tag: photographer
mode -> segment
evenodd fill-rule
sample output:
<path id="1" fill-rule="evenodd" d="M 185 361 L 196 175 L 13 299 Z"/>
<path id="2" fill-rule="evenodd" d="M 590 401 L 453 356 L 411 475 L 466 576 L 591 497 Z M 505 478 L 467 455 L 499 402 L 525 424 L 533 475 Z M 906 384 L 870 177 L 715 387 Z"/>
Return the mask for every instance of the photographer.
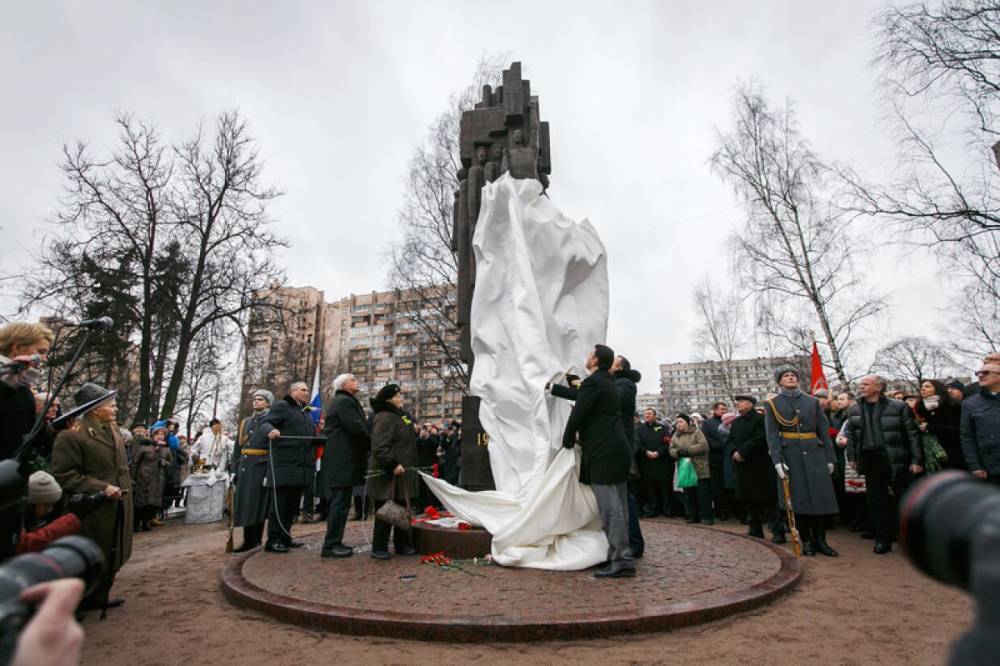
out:
<path id="1" fill-rule="evenodd" d="M 21 601 L 36 606 L 36 613 L 18 638 L 16 651 L 12 662 L 13 666 L 32 666 L 36 664 L 44 664 L 54 666 L 74 666 L 80 663 L 84 637 L 84 633 L 77 621 L 74 612 L 84 592 L 84 584 L 79 578 L 63 578 L 42 583 L 24 590 L 20 597 Z"/>
<path id="2" fill-rule="evenodd" d="M 82 530 L 82 521 L 102 499 L 103 495 L 80 496 L 68 505 L 64 513 L 59 507 L 64 493 L 55 478 L 43 470 L 32 474 L 29 479 L 28 504 L 24 517 L 24 524 L 17 547 L 17 554 L 40 552 L 52 542 L 62 537 L 77 534 Z"/>
<path id="3" fill-rule="evenodd" d="M 0 363 L 4 369 L 0 377 L 0 459 L 10 458 L 22 442 L 22 437 L 31 430 L 36 414 L 35 399 L 30 386 L 41 380 L 42 376 L 36 366 L 46 361 L 54 336 L 49 329 L 39 324 L 25 323 L 11 323 L 0 328 Z"/>
<path id="4" fill-rule="evenodd" d="M 36 414 L 35 401 L 30 385 L 40 380 L 41 375 L 35 366 L 45 361 L 54 337 L 49 329 L 38 324 L 22 323 L 11 323 L 0 328 L 0 460 L 10 459 L 20 446 L 25 435 L 32 430 Z M 0 560 L 13 556 L 21 522 L 21 511 L 16 507 L 0 510 Z"/>

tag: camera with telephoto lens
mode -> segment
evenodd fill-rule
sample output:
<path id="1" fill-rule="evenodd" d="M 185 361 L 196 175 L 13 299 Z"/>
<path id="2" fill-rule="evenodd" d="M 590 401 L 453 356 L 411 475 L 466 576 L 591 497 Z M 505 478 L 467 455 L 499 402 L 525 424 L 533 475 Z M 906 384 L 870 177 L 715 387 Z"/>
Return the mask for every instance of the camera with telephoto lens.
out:
<path id="1" fill-rule="evenodd" d="M 83 519 L 99 506 L 107 502 L 115 501 L 114 498 L 110 497 L 99 491 L 89 495 L 81 494 L 75 494 L 68 497 L 66 505 L 66 510 L 75 514 L 78 518 Z"/>
<path id="2" fill-rule="evenodd" d="M 105 559 L 102 551 L 93 540 L 80 536 L 68 536 L 55 541 L 42 551 L 18 556 L 0 565 L 0 665 L 9 663 L 15 651 L 18 634 L 31 617 L 34 609 L 20 600 L 21 593 L 26 589 L 37 584 L 63 578 L 75 577 L 83 580 L 87 595 L 94 590 L 102 579 L 105 569 Z"/>
<path id="3" fill-rule="evenodd" d="M 977 479 L 967 473 L 956 471 L 945 471 L 930 476 L 916 484 L 904 496 L 901 504 L 899 540 L 912 563 L 923 572 L 941 582 L 956 586 L 971 593 L 975 600 L 977 609 L 973 626 L 954 643 L 949 664 L 997 664 L 996 637 L 1000 631 L 997 620 L 1000 616 L 1000 487 Z"/>

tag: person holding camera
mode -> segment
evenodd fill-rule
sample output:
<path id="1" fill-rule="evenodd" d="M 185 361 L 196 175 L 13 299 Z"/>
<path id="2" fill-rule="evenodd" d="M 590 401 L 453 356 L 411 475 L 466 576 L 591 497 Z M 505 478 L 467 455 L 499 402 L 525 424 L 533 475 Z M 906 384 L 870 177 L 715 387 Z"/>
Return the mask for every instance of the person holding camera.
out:
<path id="1" fill-rule="evenodd" d="M 65 512 L 58 510 L 63 494 L 62 489 L 53 476 L 43 471 L 37 471 L 30 476 L 28 486 L 27 509 L 24 515 L 24 522 L 16 550 L 17 554 L 40 552 L 52 542 L 62 537 L 77 534 L 81 531 L 82 521 L 101 500 L 101 496 L 80 496 L 70 503 Z"/>
<path id="2" fill-rule="evenodd" d="M 130 557 L 132 546 L 132 531 L 123 526 L 131 526 L 133 510 L 130 473 L 123 442 L 115 422 L 117 411 L 115 401 L 116 391 L 88 382 L 74 393 L 75 411 L 81 415 L 76 430 L 60 432 L 54 445 L 51 472 L 67 492 L 89 494 L 100 492 L 112 500 L 95 509 L 82 523 L 81 534 L 94 540 L 102 549 L 108 567 L 104 583 L 84 601 L 84 607 L 91 608 L 120 606 L 124 601 L 120 599 L 108 599 L 107 595 L 117 572 Z"/>
<path id="3" fill-rule="evenodd" d="M 8 324 L 0 328 L 0 460 L 10 458 L 22 443 L 22 437 L 31 430 L 36 416 L 35 399 L 30 386 L 41 377 L 36 365 L 45 362 L 54 338 L 53 333 L 47 328 L 39 324 L 18 322 Z"/>
<path id="4" fill-rule="evenodd" d="M 47 328 L 39 324 L 16 322 L 0 327 L 0 461 L 12 458 L 22 444 L 24 436 L 31 431 L 36 415 L 35 399 L 30 386 L 42 377 L 36 366 L 45 362 L 54 338 L 53 333 Z M 21 512 L 16 506 L 0 511 L 0 559 L 11 557 L 14 553 L 22 519 Z"/>

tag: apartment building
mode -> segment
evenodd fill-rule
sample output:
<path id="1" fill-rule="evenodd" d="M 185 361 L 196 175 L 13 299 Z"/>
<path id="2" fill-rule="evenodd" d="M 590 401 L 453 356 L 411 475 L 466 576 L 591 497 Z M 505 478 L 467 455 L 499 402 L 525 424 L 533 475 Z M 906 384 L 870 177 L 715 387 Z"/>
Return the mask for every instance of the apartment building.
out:
<path id="1" fill-rule="evenodd" d="M 454 302 L 453 288 L 436 300 L 413 293 L 395 290 L 351 295 L 327 303 L 322 292 L 312 287 L 281 287 L 275 289 L 269 303 L 283 303 L 288 312 L 282 318 L 265 311 L 252 315 L 243 382 L 243 394 L 248 397 L 254 386 L 280 387 L 291 375 L 311 382 L 318 364 L 323 400 L 328 400 L 332 378 L 343 372 L 355 373 L 361 385 L 362 404 L 367 407 L 369 398 L 388 382 L 396 382 L 402 387 L 408 410 L 420 421 L 438 421 L 459 417 L 461 407 L 461 391 L 454 388 L 456 372 L 451 368 L 441 342 L 457 347 L 458 333 L 448 322 L 450 302 Z"/>
<path id="2" fill-rule="evenodd" d="M 660 369 L 660 382 L 665 411 L 672 413 L 710 410 L 712 404 L 721 400 L 731 404 L 735 393 L 748 393 L 761 398 L 776 390 L 773 374 L 779 367 L 793 366 L 799 369 L 802 381 L 808 385 L 810 357 L 804 356 L 764 357 L 734 360 L 727 363 L 713 361 L 661 364 Z"/>

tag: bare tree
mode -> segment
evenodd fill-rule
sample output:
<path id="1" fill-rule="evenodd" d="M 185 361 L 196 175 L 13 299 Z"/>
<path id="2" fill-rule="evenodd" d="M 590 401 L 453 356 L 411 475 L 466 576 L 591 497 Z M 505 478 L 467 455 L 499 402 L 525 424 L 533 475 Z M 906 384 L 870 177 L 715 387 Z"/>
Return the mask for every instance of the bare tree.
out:
<path id="1" fill-rule="evenodd" d="M 971 282 L 963 288 L 958 299 L 950 309 L 953 315 L 952 321 L 947 331 L 950 348 L 964 360 L 973 360 L 977 363 L 982 357 L 1000 350 L 1000 299 L 993 297 L 980 288 L 979 282 Z"/>
<path id="2" fill-rule="evenodd" d="M 898 163 L 887 183 L 873 184 L 848 168 L 841 171 L 851 196 L 844 207 L 897 225 L 903 241 L 927 247 L 947 262 L 945 277 L 961 283 L 963 298 L 953 306 L 953 317 L 964 324 L 962 331 L 949 331 L 978 349 L 1000 346 L 997 328 L 989 323 L 990 305 L 1000 300 L 1000 180 L 997 115 L 1000 108 L 1000 4 L 997 0 L 950 0 L 932 6 L 924 3 L 887 7 L 876 19 L 878 46 L 875 63 L 881 70 L 882 84 L 892 124 L 899 137 Z"/>
<path id="3" fill-rule="evenodd" d="M 139 395 L 137 417 L 144 420 L 150 413 L 153 389 L 163 378 L 155 376 L 153 292 L 155 288 L 154 261 L 162 236 L 169 225 L 170 184 L 173 172 L 169 146 L 164 143 L 155 125 L 140 121 L 128 114 L 120 114 L 114 119 L 119 131 L 118 148 L 102 159 L 95 158 L 84 141 L 64 146 L 61 170 L 65 179 L 65 194 L 55 218 L 61 232 L 39 257 L 36 273 L 41 279 L 27 282 L 22 297 L 22 310 L 43 303 L 60 315 L 74 314 L 87 303 L 86 282 L 81 280 L 81 271 L 87 260 L 108 270 L 120 267 L 136 276 L 136 297 L 119 325 L 126 336 L 134 334 L 138 340 L 139 362 Z"/>
<path id="4" fill-rule="evenodd" d="M 735 375 L 733 362 L 747 347 L 750 336 L 746 318 L 746 296 L 730 290 L 720 293 L 707 276 L 696 287 L 694 295 L 694 304 L 699 320 L 699 325 L 695 332 L 694 340 L 697 353 L 719 363 L 721 372 L 719 389 L 732 400 L 739 389 L 739 383 Z"/>
<path id="5" fill-rule="evenodd" d="M 437 117 L 410 162 L 399 220 L 402 238 L 389 248 L 389 283 L 403 294 L 403 302 L 411 304 L 399 313 L 418 327 L 422 343 L 429 343 L 440 352 L 445 362 L 433 368 L 434 374 L 450 389 L 468 391 L 468 370 L 460 357 L 458 334 L 456 281 L 458 270 L 457 257 L 452 251 L 454 192 L 458 184 L 457 173 L 461 167 L 459 155 L 459 125 L 463 111 L 473 108 L 484 84 L 497 85 L 509 58 L 506 53 L 480 58 L 471 85 L 451 97 L 446 111 Z"/>
<path id="6" fill-rule="evenodd" d="M 925 379 L 941 379 L 953 373 L 956 367 L 955 361 L 942 346 L 925 337 L 919 336 L 908 336 L 897 339 L 877 351 L 870 371 L 881 373 L 885 376 L 905 380 L 916 394 L 921 384 Z"/>
<path id="7" fill-rule="evenodd" d="M 195 137 L 175 148 L 179 182 L 173 202 L 173 212 L 180 231 L 193 251 L 190 257 L 191 275 L 180 300 L 180 317 L 177 323 L 178 339 L 176 354 L 160 411 L 163 418 L 173 413 L 193 343 L 202 331 L 219 321 L 241 326 L 245 313 L 258 302 L 263 289 L 282 278 L 282 272 L 274 260 L 274 249 L 286 245 L 268 229 L 267 203 L 281 195 L 277 189 L 262 184 L 263 163 L 245 121 L 235 112 L 226 112 L 216 119 L 214 137 L 206 137 L 200 129 Z"/>
<path id="8" fill-rule="evenodd" d="M 97 307 L 114 308 L 115 332 L 123 342 L 133 341 L 138 351 L 138 397 L 135 418 L 140 421 L 173 414 L 191 350 L 201 331 L 220 321 L 239 330 L 256 293 L 281 275 L 273 263 L 273 249 L 283 244 L 268 231 L 265 204 L 279 193 L 260 184 L 262 166 L 244 122 L 235 112 L 219 115 L 210 146 L 200 130 L 193 140 L 173 146 L 162 139 L 155 125 L 124 114 L 114 119 L 119 129 L 118 147 L 101 160 L 94 157 L 85 142 L 64 146 L 62 168 L 67 188 L 56 217 L 58 231 L 38 259 L 35 274 L 42 278 L 28 282 L 23 294 L 22 309 L 43 306 L 61 315 L 78 316 Z M 115 297 L 96 287 L 108 276 L 118 276 Z"/>
<path id="9" fill-rule="evenodd" d="M 879 44 L 875 62 L 882 67 L 886 83 L 907 97 L 924 101 L 928 93 L 945 93 L 976 118 L 979 130 L 1000 138 L 1000 127 L 996 127 L 997 101 L 1000 91 L 1000 3 L 996 0 L 948 0 L 932 5 L 922 2 L 902 6 L 890 5 L 876 17 Z"/>
<path id="10" fill-rule="evenodd" d="M 714 170 L 733 188 L 744 204 L 748 220 L 731 239 L 734 259 L 747 287 L 759 295 L 767 295 L 773 316 L 781 317 L 781 309 L 804 303 L 809 305 L 829 353 L 827 357 L 840 382 L 847 385 L 846 358 L 859 325 L 884 310 L 885 301 L 864 287 L 854 272 L 853 261 L 858 245 L 852 243 L 839 210 L 832 205 L 829 189 L 832 172 L 810 148 L 800 133 L 791 108 L 771 108 L 759 87 L 751 83 L 737 87 L 733 108 L 734 127 L 727 133 L 717 132 L 718 147 L 710 159 Z"/>

